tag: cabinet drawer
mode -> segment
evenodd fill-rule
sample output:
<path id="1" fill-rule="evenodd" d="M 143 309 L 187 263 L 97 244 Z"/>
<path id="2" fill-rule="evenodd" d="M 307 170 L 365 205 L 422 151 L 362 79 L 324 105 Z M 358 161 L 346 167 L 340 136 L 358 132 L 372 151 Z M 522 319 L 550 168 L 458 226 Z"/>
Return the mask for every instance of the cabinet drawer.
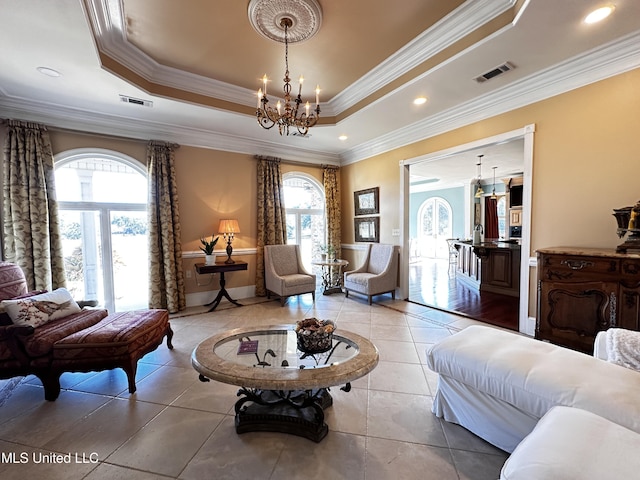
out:
<path id="1" fill-rule="evenodd" d="M 621 265 L 621 273 L 625 279 L 640 280 L 640 259 L 623 259 Z"/>
<path id="2" fill-rule="evenodd" d="M 619 273 L 619 260 L 608 258 L 581 256 L 548 255 L 542 255 L 542 270 L 543 278 L 556 280 L 581 278 L 592 274 L 597 275 L 610 275 Z"/>

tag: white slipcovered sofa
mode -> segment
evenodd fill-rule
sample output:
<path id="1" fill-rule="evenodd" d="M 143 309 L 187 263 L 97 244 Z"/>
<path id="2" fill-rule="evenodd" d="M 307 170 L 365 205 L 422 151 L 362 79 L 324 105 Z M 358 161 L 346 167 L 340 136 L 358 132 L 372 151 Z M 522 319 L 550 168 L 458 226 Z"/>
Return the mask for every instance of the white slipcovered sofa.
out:
<path id="1" fill-rule="evenodd" d="M 440 376 L 432 410 L 436 416 L 460 425 L 506 452 L 513 452 L 503 469 L 501 479 L 640 478 L 624 476 L 630 465 L 640 467 L 638 462 L 620 462 L 620 454 L 635 456 L 640 436 L 640 373 L 604 360 L 518 334 L 484 326 L 471 326 L 431 347 L 427 352 L 427 365 Z M 598 453 L 601 471 L 609 472 L 603 476 L 596 472 L 591 476 L 574 476 L 574 463 Z M 604 336 L 598 335 L 595 353 L 602 356 Z M 549 448 L 555 452 L 557 464 L 549 460 Z M 615 455 L 602 454 L 608 450 L 619 452 Z M 619 438 L 624 438 L 627 444 L 618 444 Z M 561 430 L 561 437 L 553 436 Z M 635 449 L 629 452 L 626 445 Z"/>

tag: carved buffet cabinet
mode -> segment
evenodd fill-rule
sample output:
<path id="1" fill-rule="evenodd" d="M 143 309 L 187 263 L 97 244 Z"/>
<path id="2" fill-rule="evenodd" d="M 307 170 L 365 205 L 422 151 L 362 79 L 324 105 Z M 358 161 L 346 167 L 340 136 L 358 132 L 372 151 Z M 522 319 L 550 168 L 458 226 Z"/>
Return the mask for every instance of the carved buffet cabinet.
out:
<path id="1" fill-rule="evenodd" d="M 563 248 L 541 249 L 537 251 L 538 271 L 538 303 L 536 323 L 536 338 L 588 353 L 592 352 L 596 334 L 600 331 L 613 327 L 640 330 L 640 255 L 617 253 L 612 249 Z"/>

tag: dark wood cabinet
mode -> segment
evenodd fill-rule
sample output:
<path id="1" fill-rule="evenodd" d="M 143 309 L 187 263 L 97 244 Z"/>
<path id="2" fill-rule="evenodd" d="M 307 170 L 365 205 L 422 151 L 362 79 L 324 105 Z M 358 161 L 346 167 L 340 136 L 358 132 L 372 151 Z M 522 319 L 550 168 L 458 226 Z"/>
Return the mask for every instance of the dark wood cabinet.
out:
<path id="1" fill-rule="evenodd" d="M 457 278 L 472 287 L 478 289 L 480 288 L 481 268 L 480 259 L 474 254 L 472 243 L 462 242 L 458 242 L 454 245 L 458 252 L 457 260 L 456 273 Z"/>
<path id="2" fill-rule="evenodd" d="M 475 245 L 469 242 L 458 241 L 453 244 L 458 252 L 456 270 L 456 279 L 478 290 L 519 297 L 520 275 L 520 247 L 517 243 L 495 242 L 485 242 Z"/>
<path id="3" fill-rule="evenodd" d="M 588 353 L 592 352 L 595 337 L 599 331 L 614 327 L 640 330 L 640 255 L 618 254 L 614 250 L 591 249 L 551 248 L 537 251 L 538 265 L 538 303 L 536 325 L 536 338 Z"/>

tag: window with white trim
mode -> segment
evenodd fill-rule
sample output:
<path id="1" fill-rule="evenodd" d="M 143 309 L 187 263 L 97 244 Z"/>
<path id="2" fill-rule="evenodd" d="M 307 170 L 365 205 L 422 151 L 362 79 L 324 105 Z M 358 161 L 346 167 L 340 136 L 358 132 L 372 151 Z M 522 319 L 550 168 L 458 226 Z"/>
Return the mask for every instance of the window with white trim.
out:
<path id="1" fill-rule="evenodd" d="M 325 239 L 325 204 L 323 187 L 316 179 L 309 175 L 299 172 L 290 172 L 283 175 L 284 200 L 286 212 L 287 234 L 287 243 L 299 245 L 303 263 L 309 272 L 313 271 L 311 263 L 314 258 L 318 258 L 322 250 Z"/>
<path id="2" fill-rule="evenodd" d="M 56 188 L 59 210 L 67 286 L 75 299 L 96 300 L 100 306 L 112 312 L 148 308 L 147 174 L 144 165 L 130 157 L 114 151 L 99 149 L 78 149 L 55 155 L 55 168 Z"/>

